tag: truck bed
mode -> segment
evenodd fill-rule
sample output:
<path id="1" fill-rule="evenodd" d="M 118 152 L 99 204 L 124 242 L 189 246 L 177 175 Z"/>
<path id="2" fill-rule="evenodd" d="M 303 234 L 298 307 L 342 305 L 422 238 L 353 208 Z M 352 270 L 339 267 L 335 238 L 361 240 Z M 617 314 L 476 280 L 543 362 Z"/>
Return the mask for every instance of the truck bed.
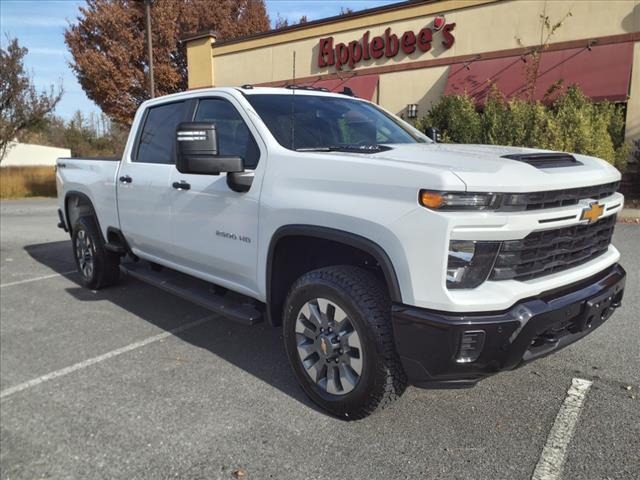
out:
<path id="1" fill-rule="evenodd" d="M 56 162 L 56 182 L 59 202 L 59 206 L 63 212 L 66 212 L 65 200 L 68 194 L 72 192 L 86 196 L 90 200 L 96 211 L 97 216 L 100 220 L 100 226 L 105 229 L 102 233 L 106 235 L 106 225 L 119 225 L 116 198 L 116 179 L 120 159 L 112 157 L 97 157 L 95 158 L 58 158 Z"/>

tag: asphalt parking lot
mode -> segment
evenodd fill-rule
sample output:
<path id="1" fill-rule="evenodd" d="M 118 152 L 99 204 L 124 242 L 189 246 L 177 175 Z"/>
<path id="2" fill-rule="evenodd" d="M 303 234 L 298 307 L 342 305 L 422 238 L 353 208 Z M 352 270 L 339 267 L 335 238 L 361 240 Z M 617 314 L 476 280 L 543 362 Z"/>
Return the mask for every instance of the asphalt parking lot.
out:
<path id="1" fill-rule="evenodd" d="M 289 370 L 279 330 L 263 325 L 245 328 L 127 277 L 115 288 L 94 293 L 79 287 L 67 234 L 57 229 L 54 200 L 3 201 L 1 205 L 0 276 L 0 476 L 4 479 L 69 478 L 144 478 L 231 479 L 239 468 L 247 479 L 418 479 L 531 479 L 574 377 L 593 382 L 583 399 L 583 406 L 567 449 L 562 479 L 640 479 L 640 225 L 617 225 L 614 242 L 621 251 L 628 276 L 624 306 L 595 333 L 557 354 L 484 381 L 474 389 L 428 391 L 410 388 L 394 407 L 359 422 L 347 423 L 330 417 L 310 405 Z"/>

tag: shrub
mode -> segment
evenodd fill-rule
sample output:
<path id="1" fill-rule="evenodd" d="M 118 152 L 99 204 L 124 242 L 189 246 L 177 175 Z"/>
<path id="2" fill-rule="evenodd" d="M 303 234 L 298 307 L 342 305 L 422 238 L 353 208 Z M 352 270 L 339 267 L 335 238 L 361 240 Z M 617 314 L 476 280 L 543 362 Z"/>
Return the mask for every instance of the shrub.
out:
<path id="1" fill-rule="evenodd" d="M 511 121 L 511 111 L 503 96 L 494 85 L 487 98 L 481 120 L 481 135 L 482 143 L 501 145 L 513 145 L 516 136 L 518 136 Z"/>
<path id="2" fill-rule="evenodd" d="M 443 141 L 457 143 L 481 143 L 481 125 L 480 116 L 476 110 L 474 101 L 468 95 L 449 95 L 441 98 L 439 102 L 432 107 L 427 116 L 421 119 L 417 123 L 417 127 L 422 130 L 427 126 L 434 126 L 440 129 L 443 135 Z"/>
<path id="3" fill-rule="evenodd" d="M 549 106 L 539 102 L 530 102 L 519 99 L 506 100 L 500 91 L 494 86 L 487 97 L 482 113 L 477 112 L 473 101 L 468 95 L 450 95 L 442 97 L 418 123 L 419 127 L 432 126 L 440 128 L 445 142 L 464 143 L 481 143 L 498 145 L 521 146 L 579 153 L 603 158 L 621 170 L 625 170 L 631 148 L 624 142 L 625 106 L 604 102 L 596 104 L 583 94 L 578 86 L 570 86 L 566 92 L 556 96 L 554 101 Z"/>
<path id="4" fill-rule="evenodd" d="M 561 95 L 552 105 L 550 111 L 550 121 L 549 138 L 550 148 L 557 150 L 587 154 L 603 158 L 613 164 L 615 157 L 615 150 L 608 130 L 609 116 L 609 108 L 598 109 L 577 87 L 570 87 L 565 95 Z"/>

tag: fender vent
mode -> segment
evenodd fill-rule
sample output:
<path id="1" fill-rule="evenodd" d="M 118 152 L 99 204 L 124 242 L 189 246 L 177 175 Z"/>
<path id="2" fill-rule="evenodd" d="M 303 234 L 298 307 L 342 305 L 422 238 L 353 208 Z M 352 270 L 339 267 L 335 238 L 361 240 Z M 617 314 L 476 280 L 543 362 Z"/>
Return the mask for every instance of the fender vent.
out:
<path id="1" fill-rule="evenodd" d="M 530 153 L 528 154 L 515 154 L 505 155 L 501 158 L 506 158 L 526 163 L 540 169 L 549 168 L 569 167 L 582 165 L 583 164 L 570 154 L 562 153 Z"/>

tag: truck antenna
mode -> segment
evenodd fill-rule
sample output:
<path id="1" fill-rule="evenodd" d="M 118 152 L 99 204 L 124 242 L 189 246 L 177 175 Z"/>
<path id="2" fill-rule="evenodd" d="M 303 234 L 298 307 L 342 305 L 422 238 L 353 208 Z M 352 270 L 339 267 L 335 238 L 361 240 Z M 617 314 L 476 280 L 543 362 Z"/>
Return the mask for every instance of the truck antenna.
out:
<path id="1" fill-rule="evenodd" d="M 291 148 L 295 151 L 295 102 L 296 80 L 296 68 L 295 70 L 296 64 L 296 52 L 294 49 L 293 54 L 293 62 L 292 66 L 293 70 L 293 86 L 292 90 L 291 111 Z"/>

